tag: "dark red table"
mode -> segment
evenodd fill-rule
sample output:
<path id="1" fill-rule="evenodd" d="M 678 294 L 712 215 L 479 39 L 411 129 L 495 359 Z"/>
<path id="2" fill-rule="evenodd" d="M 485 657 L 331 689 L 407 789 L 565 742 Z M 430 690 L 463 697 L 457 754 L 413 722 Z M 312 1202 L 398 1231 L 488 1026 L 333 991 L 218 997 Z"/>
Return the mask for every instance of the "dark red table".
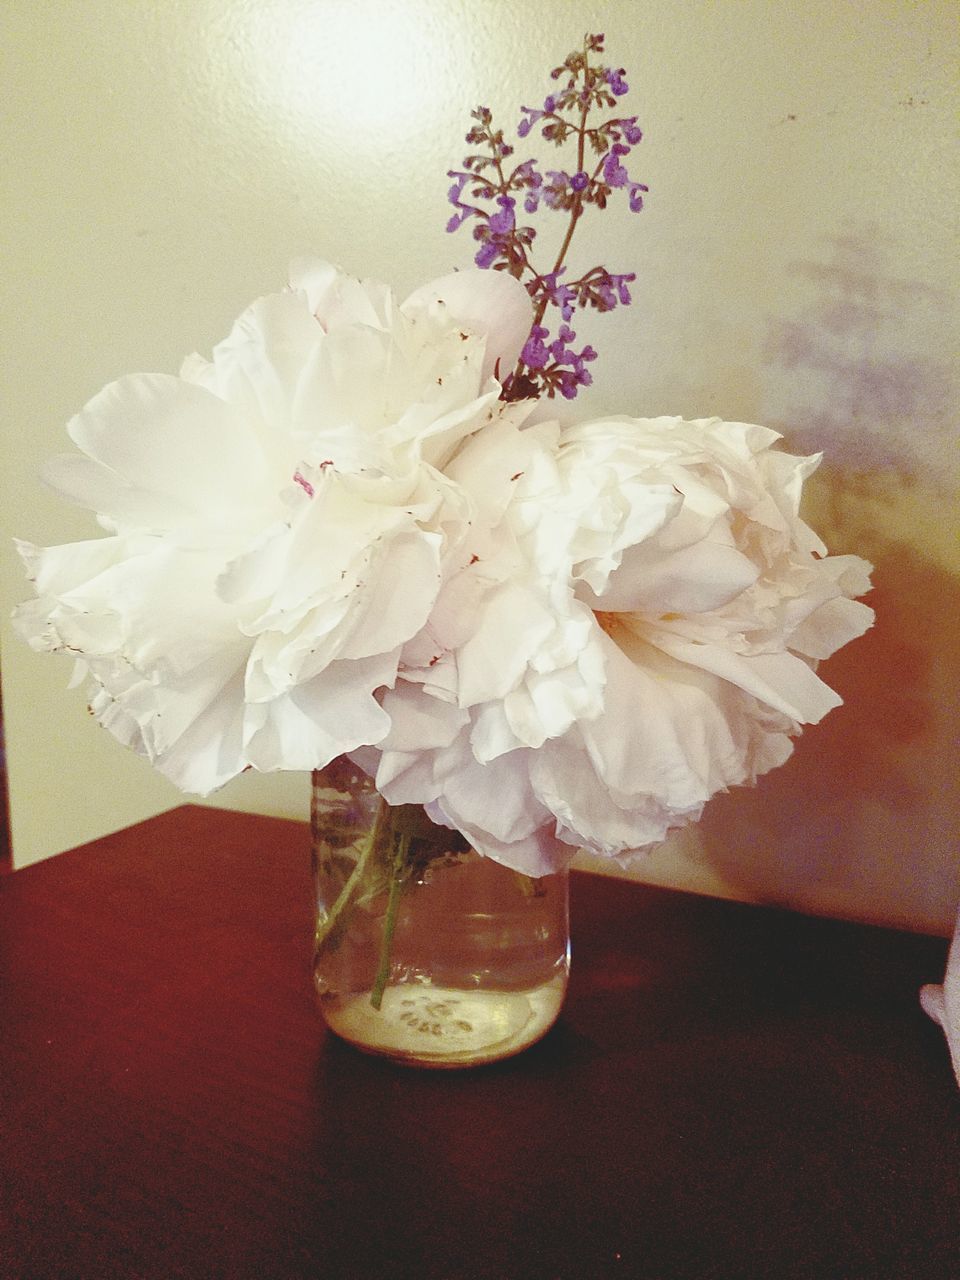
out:
<path id="1" fill-rule="evenodd" d="M 540 1045 L 514 1060 L 468 1073 L 418 1073 L 357 1054 L 326 1033 L 314 1009 L 309 978 L 310 896 L 306 827 L 298 823 L 187 806 L 0 880 L 0 1276 L 22 1280 L 325 1278 L 329 1280 L 509 1280 L 881 1278 L 960 1277 L 960 1100 L 940 1031 L 918 1009 L 917 987 L 943 975 L 946 941 L 693 897 L 587 875 L 573 877 L 573 979 L 563 1020 Z"/>

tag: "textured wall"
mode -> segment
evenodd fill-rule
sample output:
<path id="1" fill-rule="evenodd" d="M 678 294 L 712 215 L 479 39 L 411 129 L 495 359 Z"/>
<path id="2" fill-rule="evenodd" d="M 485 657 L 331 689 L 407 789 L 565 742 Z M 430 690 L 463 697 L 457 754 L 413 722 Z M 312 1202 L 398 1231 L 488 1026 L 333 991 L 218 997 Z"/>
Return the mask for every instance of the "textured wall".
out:
<path id="1" fill-rule="evenodd" d="M 466 5 L 458 0 L 22 0 L 0 14 L 4 93 L 4 531 L 48 543 L 88 534 L 87 521 L 36 487 L 39 462 L 63 447 L 65 420 L 108 379 L 135 369 L 175 370 L 186 351 L 210 349 L 245 303 L 283 281 L 288 259 L 311 250 L 403 289 L 468 260 L 469 240 L 445 235 L 445 168 L 460 161 L 469 108 L 483 100 L 511 127 L 521 102 L 535 105 L 546 91 L 546 71 L 602 20 L 611 57 L 629 70 L 631 105 L 647 132 L 635 166 L 652 191 L 641 216 L 611 210 L 584 232 L 581 253 L 638 273 L 635 307 L 599 321 L 589 335 L 602 354 L 582 412 L 718 414 L 777 425 L 797 449 L 826 449 L 830 459 L 811 489 L 811 510 L 833 550 L 858 550 L 875 560 L 877 628 L 831 662 L 828 676 L 849 702 L 803 740 L 792 763 L 756 788 L 717 799 L 700 827 L 653 856 L 639 874 L 725 893 L 944 930 L 959 896 L 956 745 L 960 552 L 957 545 L 956 226 L 957 23 L 954 3 L 878 0 L 866 6 L 751 0 L 730 4 L 669 0 Z M 22 864 L 180 802 L 181 797 L 88 721 L 80 692 L 64 693 L 67 664 L 34 655 L 4 632 L 3 659 L 15 855 Z M 243 777 L 214 799 L 229 806 L 305 815 L 304 779 Z M 26 594 L 17 564 L 4 552 L 4 603 Z"/>

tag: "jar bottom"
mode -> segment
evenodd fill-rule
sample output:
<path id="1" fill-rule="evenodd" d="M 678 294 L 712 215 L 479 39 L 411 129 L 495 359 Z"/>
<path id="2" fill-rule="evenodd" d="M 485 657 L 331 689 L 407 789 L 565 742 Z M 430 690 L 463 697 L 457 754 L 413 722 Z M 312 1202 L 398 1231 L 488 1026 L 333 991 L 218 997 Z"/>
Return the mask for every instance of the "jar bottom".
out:
<path id="1" fill-rule="evenodd" d="M 402 1065 L 439 1068 L 464 1068 L 496 1061 L 520 1052 L 543 1037 L 557 1019 L 567 986 L 565 972 L 536 987 L 524 990 L 462 989 L 431 984 L 395 984 L 385 989 L 379 1011 L 371 1004 L 369 991 L 346 1000 L 321 998 L 321 1007 L 328 1026 L 341 1038 L 368 1054 L 388 1057 Z"/>

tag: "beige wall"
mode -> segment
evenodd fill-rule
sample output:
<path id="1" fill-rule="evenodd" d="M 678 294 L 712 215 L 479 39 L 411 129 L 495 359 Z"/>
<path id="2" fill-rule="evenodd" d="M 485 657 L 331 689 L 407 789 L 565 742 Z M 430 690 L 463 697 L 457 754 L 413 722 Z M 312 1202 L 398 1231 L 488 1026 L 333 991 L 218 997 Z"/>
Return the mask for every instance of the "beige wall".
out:
<path id="1" fill-rule="evenodd" d="M 602 19 L 611 58 L 626 66 L 646 138 L 636 158 L 652 195 L 639 218 L 611 210 L 584 235 L 583 252 L 639 274 L 636 305 L 590 331 L 602 357 L 582 412 L 717 414 L 778 425 L 800 449 L 826 447 L 831 459 L 810 497 L 833 550 L 859 550 L 876 560 L 878 627 L 831 663 L 830 677 L 849 703 L 803 741 L 793 762 L 758 788 L 717 799 L 701 826 L 652 857 L 640 874 L 715 891 L 945 931 L 960 892 L 956 747 L 960 589 L 957 537 L 956 230 L 957 15 L 953 0 L 805 0 L 644 0 L 643 4 L 486 0 L 13 0 L 0 13 L 4 94 L 4 532 L 50 543 L 88 534 L 88 521 L 38 489 L 39 462 L 64 447 L 63 423 L 106 380 L 135 369 L 175 370 L 186 351 L 210 349 L 246 302 L 283 282 L 288 259 L 311 250 L 403 289 L 467 261 L 469 240 L 445 235 L 445 168 L 460 161 L 469 108 L 482 100 L 512 127 L 519 102 L 535 105 L 547 90 L 545 72 Z M 15 858 L 21 865 L 181 802 L 183 798 L 89 721 L 80 691 L 64 692 L 68 666 L 28 651 L 5 630 L 2 650 Z M 305 779 L 242 777 L 214 799 L 222 805 L 306 816 Z M 16 562 L 3 551 L 4 612 L 26 593 Z"/>

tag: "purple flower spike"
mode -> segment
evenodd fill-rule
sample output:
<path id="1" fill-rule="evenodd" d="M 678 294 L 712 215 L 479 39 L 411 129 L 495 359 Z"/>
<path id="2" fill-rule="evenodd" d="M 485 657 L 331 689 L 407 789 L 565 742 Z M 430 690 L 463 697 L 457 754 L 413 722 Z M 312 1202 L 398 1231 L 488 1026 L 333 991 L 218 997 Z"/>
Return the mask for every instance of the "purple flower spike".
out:
<path id="1" fill-rule="evenodd" d="M 565 262 L 576 226 L 591 205 L 602 211 L 621 190 L 632 212 L 640 211 L 648 187 L 632 179 L 625 160 L 643 136 L 635 118 L 605 114 L 628 90 L 625 69 L 602 65 L 603 35 L 586 35 L 582 46 L 549 73 L 555 84 L 539 109 L 522 106 L 516 132 L 522 140 L 538 129 L 545 143 L 578 156 L 568 171 L 559 156 L 555 168 L 541 171 L 533 159 L 510 162 L 513 149 L 485 107 L 474 110 L 467 140 L 471 150 L 459 171 L 450 171 L 448 198 L 453 207 L 446 229 L 453 231 L 470 221 L 477 267 L 507 271 L 524 285 L 534 305 L 534 319 L 515 369 L 501 371 L 502 399 L 509 401 L 541 396 L 573 398 L 592 381 L 588 366 L 597 356 L 590 344 L 576 351 L 575 312 L 588 308 L 602 313 L 630 303 L 633 274 L 615 274 L 598 265 L 573 278 Z M 531 215 L 545 208 L 567 221 L 561 255 L 551 270 L 540 273 L 531 259 L 536 229 L 517 223 L 517 206 Z M 551 307 L 559 312 L 561 322 L 553 340 L 544 319 Z"/>

